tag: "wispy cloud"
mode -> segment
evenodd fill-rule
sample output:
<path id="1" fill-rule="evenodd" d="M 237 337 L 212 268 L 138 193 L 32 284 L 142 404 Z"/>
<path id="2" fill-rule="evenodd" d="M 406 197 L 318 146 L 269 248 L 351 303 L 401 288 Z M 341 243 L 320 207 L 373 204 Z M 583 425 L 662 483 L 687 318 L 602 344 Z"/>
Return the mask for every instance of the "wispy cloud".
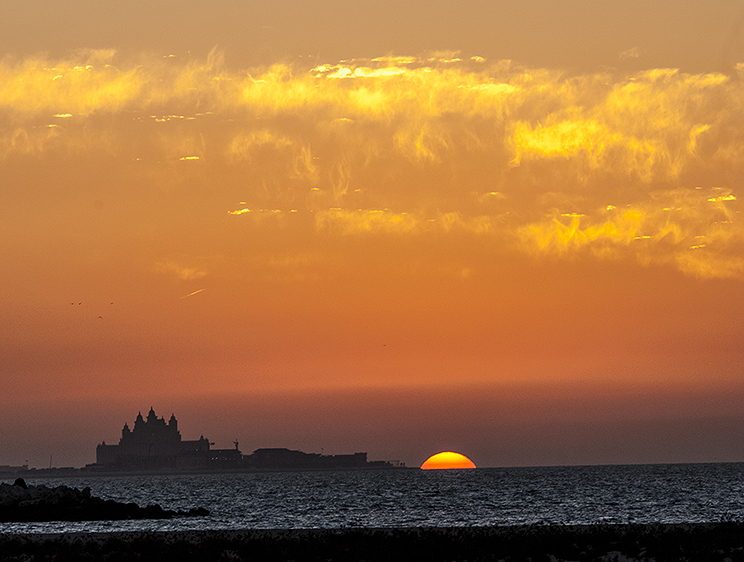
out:
<path id="1" fill-rule="evenodd" d="M 112 157 L 131 162 L 146 155 L 146 177 L 176 176 L 178 181 L 209 182 L 212 192 L 239 193 L 243 203 L 224 206 L 236 221 L 301 222 L 314 232 L 332 236 L 423 235 L 456 231 L 497 238 L 503 247 L 553 259 L 590 255 L 597 259 L 627 259 L 646 264 L 672 265 L 686 275 L 708 278 L 744 278 L 740 175 L 744 162 L 744 90 L 740 77 L 717 74 L 688 75 L 672 69 L 654 69 L 631 75 L 608 72 L 572 75 L 445 53 L 416 57 L 390 57 L 329 63 L 302 68 L 279 64 L 251 70 L 229 70 L 218 52 L 199 62 L 155 58 L 125 62 L 114 53 L 94 51 L 70 60 L 31 59 L 0 62 L 0 159 L 44 158 L 49 154 L 88 154 L 105 148 Z M 182 279 L 197 279 L 207 274 L 200 267 L 165 259 L 157 267 Z M 638 56 L 632 48 L 620 57 Z"/>
<path id="2" fill-rule="evenodd" d="M 167 258 L 160 261 L 156 264 L 156 270 L 161 273 L 173 275 L 182 280 L 191 280 L 200 279 L 206 276 L 207 272 L 199 266 L 190 264 L 185 264 L 183 259 Z"/>

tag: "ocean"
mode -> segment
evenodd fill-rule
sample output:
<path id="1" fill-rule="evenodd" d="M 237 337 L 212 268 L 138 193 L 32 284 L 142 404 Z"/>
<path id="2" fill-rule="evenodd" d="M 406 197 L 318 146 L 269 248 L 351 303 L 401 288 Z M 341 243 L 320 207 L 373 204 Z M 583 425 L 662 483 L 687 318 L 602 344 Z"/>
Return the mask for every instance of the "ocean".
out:
<path id="1" fill-rule="evenodd" d="M 143 506 L 156 503 L 167 509 L 183 511 L 202 506 L 211 512 L 207 517 L 160 520 L 31 523 L 0 523 L 0 533 L 30 533 L 275 529 L 416 527 L 670 523 L 744 521 L 744 463 L 700 464 L 498 468 L 451 471 L 391 470 L 257 473 L 201 475 L 93 477 L 74 477 L 54 479 L 26 479 L 30 485 L 90 487 L 92 495 Z"/>

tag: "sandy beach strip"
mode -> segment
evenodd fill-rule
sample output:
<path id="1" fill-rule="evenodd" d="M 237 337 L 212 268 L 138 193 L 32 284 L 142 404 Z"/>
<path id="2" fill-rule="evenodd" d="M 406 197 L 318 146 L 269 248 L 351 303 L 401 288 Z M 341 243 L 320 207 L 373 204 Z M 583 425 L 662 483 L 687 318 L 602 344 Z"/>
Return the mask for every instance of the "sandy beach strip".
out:
<path id="1" fill-rule="evenodd" d="M 0 560 L 35 561 L 99 560 L 184 561 L 401 561 L 419 560 L 429 562 L 460 561 L 542 560 L 549 561 L 725 561 L 744 561 L 744 522 L 724 522 L 715 524 L 684 524 L 561 526 L 539 525 L 507 527 L 418 528 L 257 530 L 43 534 L 0 534 Z"/>

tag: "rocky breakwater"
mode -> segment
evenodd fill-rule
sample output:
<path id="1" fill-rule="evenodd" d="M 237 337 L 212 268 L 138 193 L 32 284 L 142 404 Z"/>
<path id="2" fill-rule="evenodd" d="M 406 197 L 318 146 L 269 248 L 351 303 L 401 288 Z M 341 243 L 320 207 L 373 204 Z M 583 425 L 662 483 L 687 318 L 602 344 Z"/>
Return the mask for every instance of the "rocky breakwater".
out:
<path id="1" fill-rule="evenodd" d="M 134 503 L 123 503 L 91 496 L 90 488 L 78 489 L 65 486 L 51 487 L 28 485 L 20 477 L 11 485 L 0 482 L 0 522 L 82 521 L 104 520 L 151 519 L 169 519 L 174 517 L 197 516 L 205 516 L 210 513 L 204 508 L 195 508 L 186 512 L 166 510 L 156 504 L 141 507 Z"/>

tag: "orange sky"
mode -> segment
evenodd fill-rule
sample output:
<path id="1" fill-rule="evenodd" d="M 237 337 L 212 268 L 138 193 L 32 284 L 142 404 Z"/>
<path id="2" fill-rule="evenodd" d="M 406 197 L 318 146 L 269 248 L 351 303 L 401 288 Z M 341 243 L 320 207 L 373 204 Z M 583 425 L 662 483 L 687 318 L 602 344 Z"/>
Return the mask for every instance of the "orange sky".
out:
<path id="1" fill-rule="evenodd" d="M 326 453 L 368 452 L 371 458 L 399 459 L 415 467 L 438 450 L 458 450 L 482 466 L 639 462 L 744 461 L 743 415 L 744 237 L 741 208 L 744 161 L 744 11 L 738 2 L 688 3 L 623 1 L 600 9 L 597 2 L 525 3 L 506 9 L 489 2 L 389 4 L 294 3 L 110 2 L 79 1 L 68 7 L 37 1 L 3 3 L 0 14 L 0 228 L 0 464 L 74 465 L 93 462 L 96 443 L 117 441 L 122 425 L 153 406 L 159 415 L 177 414 L 184 439 L 206 435 L 220 447 L 287 447 Z"/>

